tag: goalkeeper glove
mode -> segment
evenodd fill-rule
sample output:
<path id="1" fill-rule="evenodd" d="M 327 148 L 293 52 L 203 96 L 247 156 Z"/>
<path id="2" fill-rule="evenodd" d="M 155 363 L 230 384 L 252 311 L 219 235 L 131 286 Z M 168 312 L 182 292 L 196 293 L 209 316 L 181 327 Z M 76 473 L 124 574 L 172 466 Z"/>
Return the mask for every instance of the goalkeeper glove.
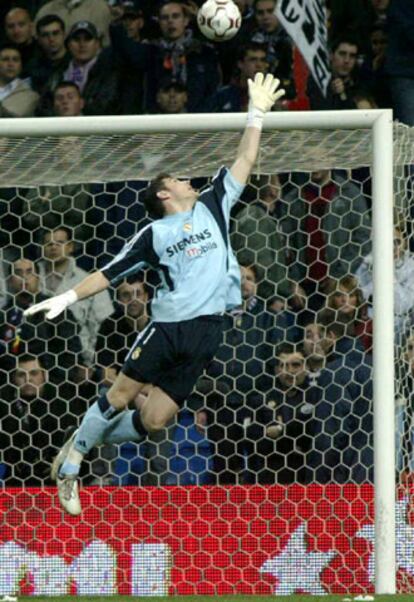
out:
<path id="1" fill-rule="evenodd" d="M 285 94 L 285 89 L 278 89 L 280 81 L 271 74 L 267 74 L 265 78 L 262 73 L 257 73 L 254 80 L 248 80 L 249 96 L 250 101 L 249 106 L 247 125 L 261 130 L 263 118 L 266 112 L 270 111 L 275 102 Z"/>
<path id="2" fill-rule="evenodd" d="M 51 319 L 55 318 L 67 308 L 78 300 L 78 294 L 72 289 L 62 294 L 57 296 L 56 296 L 34 305 L 24 311 L 24 316 L 27 317 L 42 311 L 47 311 L 45 318 Z"/>

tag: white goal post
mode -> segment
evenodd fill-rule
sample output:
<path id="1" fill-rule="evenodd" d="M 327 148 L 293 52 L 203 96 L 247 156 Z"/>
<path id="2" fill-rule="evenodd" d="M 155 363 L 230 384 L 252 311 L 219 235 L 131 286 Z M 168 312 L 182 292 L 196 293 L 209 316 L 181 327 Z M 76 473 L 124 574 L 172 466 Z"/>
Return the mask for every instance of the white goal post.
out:
<path id="1" fill-rule="evenodd" d="M 372 204 L 374 287 L 374 343 L 373 350 L 374 372 L 374 439 L 375 495 L 375 589 L 378 594 L 394 594 L 396 590 L 395 531 L 395 519 L 394 396 L 393 301 L 393 131 L 392 112 L 388 110 L 369 110 L 371 111 L 281 112 L 267 115 L 264 124 L 264 132 L 280 132 L 280 145 L 286 144 L 285 132 L 293 130 L 299 132 L 340 128 L 342 130 L 366 130 L 368 134 L 367 145 L 361 152 L 368 152 L 371 145 L 372 158 L 366 162 L 372 166 L 373 197 Z M 230 132 L 241 133 L 245 125 L 245 114 L 192 114 L 191 115 L 94 117 L 5 119 L 0 121 L 0 138 L 18 140 L 28 137 L 45 140 L 49 137 L 74 136 L 90 136 L 102 138 L 107 135 L 123 137 L 158 133 L 170 135 L 176 133 Z M 17 182 L 8 174 L 14 165 L 0 167 L 4 187 L 9 181 Z M 266 156 L 265 136 L 258 166 L 265 173 L 264 165 L 272 159 Z M 236 151 L 237 135 L 230 134 L 228 151 Z M 159 170 L 173 167 L 160 163 Z M 293 162 L 295 159 L 295 149 L 291 148 Z M 188 170 L 191 175 L 191 159 L 188 163 Z M 177 173 L 178 177 L 190 174 Z M 50 182 L 55 183 L 51 175 Z"/>

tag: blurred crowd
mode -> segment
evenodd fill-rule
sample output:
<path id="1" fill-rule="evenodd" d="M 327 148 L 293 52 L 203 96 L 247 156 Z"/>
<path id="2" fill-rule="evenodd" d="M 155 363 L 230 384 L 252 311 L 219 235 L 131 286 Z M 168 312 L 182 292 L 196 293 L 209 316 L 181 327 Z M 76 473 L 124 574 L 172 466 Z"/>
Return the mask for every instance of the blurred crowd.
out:
<path id="1" fill-rule="evenodd" d="M 323 169 L 309 173 L 284 173 L 253 177 L 232 214 L 231 240 L 241 267 L 243 304 L 225 316 L 224 343 L 176 421 L 141 445 L 106 446 L 91 454 L 83 476 L 84 483 L 137 484 L 284 483 L 371 482 L 373 475 L 371 184 L 368 168 L 352 171 Z M 278 75 L 287 93 L 275 110 L 394 107 L 396 117 L 409 125 L 414 119 L 414 106 L 411 100 L 414 10 L 401 0 L 337 0 L 327 3 L 332 78 L 326 98 L 305 70 L 303 60 L 274 15 L 276 0 L 237 0 L 244 20 L 236 39 L 215 46 L 201 37 L 194 24 L 197 3 L 125 0 L 23 0 L 1 4 L 0 113 L 2 117 L 245 111 L 247 102 L 247 80 L 260 70 Z M 147 220 L 140 197 L 145 181 L 0 189 L 0 480 L 9 486 L 50 484 L 49 463 L 70 430 L 76 428 L 90 403 L 113 382 L 131 345 L 150 318 L 150 301 L 158 282 L 151 272 L 76 304 L 55 320 L 46 320 L 40 313 L 24 320 L 23 311 L 32 304 L 72 288 L 90 271 L 102 267 Z M 399 476 L 414 470 L 412 415 L 414 364 L 414 271 L 409 210 L 395 211 L 394 248 L 395 272 L 395 318 L 397 374 L 396 423 L 397 468 Z M 406 167 L 405 179 L 410 182 L 411 170 Z"/>
<path id="2" fill-rule="evenodd" d="M 236 0 L 242 15 L 242 25 L 236 37 L 225 43 L 211 43 L 198 32 L 195 17 L 202 0 L 155 1 L 151 0 L 5 0 L 0 7 L 0 111 L 1 117 L 101 115 L 126 114 L 245 111 L 247 103 L 247 82 L 257 71 L 270 72 L 281 80 L 287 94 L 274 110 L 317 109 L 336 109 L 392 107 L 398 120 L 411 125 L 414 120 L 413 82 L 414 42 L 413 37 L 414 9 L 403 0 L 327 0 L 328 40 L 332 76 L 326 97 L 308 74 L 304 61 L 275 14 L 277 0 Z"/>

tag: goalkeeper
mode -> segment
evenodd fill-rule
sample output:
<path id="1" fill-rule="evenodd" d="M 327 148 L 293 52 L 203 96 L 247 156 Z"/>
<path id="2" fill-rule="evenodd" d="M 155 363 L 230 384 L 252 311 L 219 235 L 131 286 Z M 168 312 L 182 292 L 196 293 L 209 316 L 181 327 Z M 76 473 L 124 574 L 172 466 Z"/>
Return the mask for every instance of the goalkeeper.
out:
<path id="1" fill-rule="evenodd" d="M 25 316 L 44 311 L 50 320 L 77 301 L 96 294 L 145 267 L 155 268 L 160 275 L 161 285 L 152 304 L 152 320 L 136 339 L 115 382 L 87 411 L 79 428 L 63 446 L 52 465 L 52 477 L 57 483 L 59 499 L 64 509 L 74 516 L 81 512 L 77 478 L 83 458 L 95 445 L 143 440 L 148 433 L 161 429 L 177 412 L 192 390 L 197 380 L 214 356 L 222 340 L 222 316 L 225 310 L 241 303 L 239 268 L 229 244 L 230 209 L 238 199 L 248 179 L 258 154 L 263 116 L 285 92 L 278 89 L 279 81 L 272 76 L 259 73 L 249 84 L 249 107 L 246 127 L 238 147 L 236 159 L 230 169 L 221 168 L 213 179 L 210 187 L 200 194 L 186 181 L 181 181 L 167 174 L 160 174 L 147 187 L 144 203 L 150 216 L 157 219 L 138 232 L 104 268 L 88 276 L 71 290 L 35 305 L 25 311 Z M 141 410 L 129 410 L 128 406 L 148 384 L 153 386 Z"/>

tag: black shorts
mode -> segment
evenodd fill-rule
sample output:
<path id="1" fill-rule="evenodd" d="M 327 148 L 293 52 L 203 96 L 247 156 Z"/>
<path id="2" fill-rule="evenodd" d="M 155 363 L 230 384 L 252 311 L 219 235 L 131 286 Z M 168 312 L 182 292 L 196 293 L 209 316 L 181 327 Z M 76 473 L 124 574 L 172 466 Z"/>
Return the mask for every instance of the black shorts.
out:
<path id="1" fill-rule="evenodd" d="M 159 387 L 166 393 L 180 406 L 191 393 L 198 379 L 215 355 L 222 341 L 223 317 L 216 315 L 198 317 L 187 321 L 168 323 L 164 322 L 152 322 L 141 332 L 127 356 L 122 372 L 127 376 L 139 382 L 152 384 Z"/>

